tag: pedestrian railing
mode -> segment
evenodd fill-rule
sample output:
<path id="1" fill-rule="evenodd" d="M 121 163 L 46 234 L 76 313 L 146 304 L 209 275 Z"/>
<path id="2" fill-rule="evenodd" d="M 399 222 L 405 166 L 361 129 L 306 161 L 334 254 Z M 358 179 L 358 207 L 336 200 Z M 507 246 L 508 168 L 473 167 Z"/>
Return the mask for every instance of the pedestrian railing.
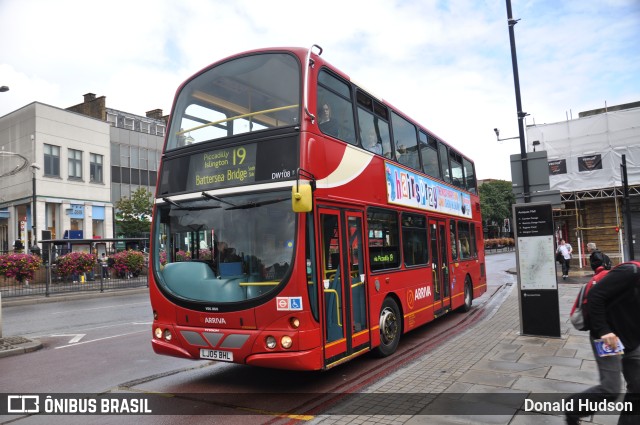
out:
<path id="1" fill-rule="evenodd" d="M 63 276 L 58 274 L 55 265 L 45 265 L 38 271 L 32 281 L 19 282 L 14 279 L 0 277 L 0 290 L 2 299 L 13 297 L 32 296 L 46 296 L 63 293 L 96 291 L 101 292 L 129 288 L 144 287 L 148 285 L 147 278 L 147 268 L 137 275 L 127 274 L 119 274 L 113 269 L 97 264 L 90 273 L 80 274 L 76 276 Z"/>

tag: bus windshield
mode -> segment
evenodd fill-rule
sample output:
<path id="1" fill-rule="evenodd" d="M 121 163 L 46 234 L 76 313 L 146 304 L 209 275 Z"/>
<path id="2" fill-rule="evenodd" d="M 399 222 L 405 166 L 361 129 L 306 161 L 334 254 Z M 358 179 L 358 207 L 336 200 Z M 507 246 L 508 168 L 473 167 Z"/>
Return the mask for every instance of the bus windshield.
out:
<path id="1" fill-rule="evenodd" d="M 230 60 L 202 73 L 186 83 L 178 95 L 172 118 L 168 136 L 166 151 L 193 144 L 265 129 L 295 125 L 300 125 L 300 67 L 296 57 L 283 53 L 262 53 Z"/>
<path id="2" fill-rule="evenodd" d="M 294 233 L 296 218 L 292 211 L 289 192 L 275 192 L 266 194 L 245 194 L 220 198 L 204 194 L 201 199 L 175 202 L 169 201 L 157 207 L 156 217 L 160 220 L 155 229 L 156 270 L 160 270 L 158 281 L 167 291 L 187 300 L 209 303 L 228 303 L 245 301 L 270 293 L 289 275 L 294 248 Z"/>

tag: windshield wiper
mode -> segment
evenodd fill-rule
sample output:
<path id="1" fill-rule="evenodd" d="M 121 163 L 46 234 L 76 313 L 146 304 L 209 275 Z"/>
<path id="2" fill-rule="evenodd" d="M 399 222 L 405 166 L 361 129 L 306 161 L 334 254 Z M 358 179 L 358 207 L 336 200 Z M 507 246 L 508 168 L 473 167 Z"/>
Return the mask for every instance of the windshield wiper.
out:
<path id="1" fill-rule="evenodd" d="M 220 198 L 203 191 L 201 195 L 203 197 L 213 200 L 230 205 L 234 207 L 236 206 L 235 204 L 231 203 Z"/>
<path id="2" fill-rule="evenodd" d="M 249 209 L 259 207 L 266 205 L 277 203 L 291 199 L 290 197 L 286 197 L 286 198 L 275 199 L 262 201 L 258 202 L 250 202 L 246 204 L 234 206 L 224 209 L 226 210 L 245 209 Z"/>
<path id="3" fill-rule="evenodd" d="M 184 209 L 184 207 L 176 202 L 170 199 L 165 197 L 166 198 L 162 198 L 163 201 L 170 204 L 175 207 L 180 209 Z"/>

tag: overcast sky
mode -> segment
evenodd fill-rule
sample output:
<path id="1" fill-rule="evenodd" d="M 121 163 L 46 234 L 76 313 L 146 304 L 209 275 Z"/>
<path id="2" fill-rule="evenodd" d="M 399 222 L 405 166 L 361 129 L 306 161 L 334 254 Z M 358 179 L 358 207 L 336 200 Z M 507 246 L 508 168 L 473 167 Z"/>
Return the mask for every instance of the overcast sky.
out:
<path id="1" fill-rule="evenodd" d="M 10 86 L 10 91 L 0 94 L 0 117 L 35 101 L 63 108 L 81 103 L 86 92 L 106 97 L 108 107 L 145 116 L 145 111 L 160 108 L 168 115 L 177 86 L 200 69 L 231 54 L 261 47 L 321 45 L 324 57 L 372 93 L 390 102 L 475 161 L 478 178 L 510 179 L 509 155 L 520 152 L 518 140 L 497 142 L 492 128 L 499 127 L 501 137 L 518 136 L 516 107 L 505 0 L 326 0 L 320 1 L 292 0 L 114 0 L 97 2 L 89 0 L 0 0 L 0 85 Z M 513 18 L 520 19 L 515 30 L 523 111 L 528 112 L 527 123 L 551 123 L 577 117 L 581 111 L 640 100 L 640 0 L 512 0 Z"/>

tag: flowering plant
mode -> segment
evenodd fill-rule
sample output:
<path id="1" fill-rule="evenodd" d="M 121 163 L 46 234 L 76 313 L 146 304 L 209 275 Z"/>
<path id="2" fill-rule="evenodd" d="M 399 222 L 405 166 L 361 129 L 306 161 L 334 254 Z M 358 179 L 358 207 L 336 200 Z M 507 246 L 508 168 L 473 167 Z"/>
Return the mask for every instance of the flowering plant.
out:
<path id="1" fill-rule="evenodd" d="M 212 258 L 212 254 L 210 249 L 200 249 L 198 252 L 199 259 L 202 260 L 211 260 Z"/>
<path id="2" fill-rule="evenodd" d="M 191 253 L 188 251 L 178 250 L 175 255 L 175 260 L 176 262 L 185 261 L 191 261 Z"/>
<path id="3" fill-rule="evenodd" d="M 18 253 L 19 254 L 0 255 L 0 275 L 10 278 L 15 278 L 19 283 L 26 279 L 29 280 L 33 280 L 35 271 L 39 269 L 42 264 L 42 261 L 40 257 L 34 255 Z"/>
<path id="4" fill-rule="evenodd" d="M 129 250 L 118 253 L 110 257 L 114 260 L 113 267 L 120 276 L 127 276 L 130 274 L 137 277 L 145 267 L 145 258 L 143 253 L 138 251 Z"/>
<path id="5" fill-rule="evenodd" d="M 159 255 L 160 262 L 161 266 L 162 266 L 166 265 L 167 261 L 167 255 L 166 251 L 161 251 Z"/>
<path id="6" fill-rule="evenodd" d="M 62 275 L 68 276 L 71 275 L 76 275 L 92 271 L 97 262 L 97 256 L 86 252 L 73 252 L 60 256 L 56 261 L 58 272 Z"/>

